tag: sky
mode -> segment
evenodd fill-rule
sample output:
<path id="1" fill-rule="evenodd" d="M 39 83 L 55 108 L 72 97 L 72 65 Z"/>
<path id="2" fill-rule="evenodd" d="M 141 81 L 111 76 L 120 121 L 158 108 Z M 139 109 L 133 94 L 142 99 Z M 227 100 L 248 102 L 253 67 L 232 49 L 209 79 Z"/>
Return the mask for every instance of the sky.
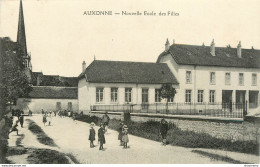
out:
<path id="1" fill-rule="evenodd" d="M 156 62 L 158 55 L 164 51 L 164 45 L 168 37 L 171 44 L 174 42 L 179 44 L 202 45 L 203 41 L 206 45 L 210 45 L 213 38 L 217 47 L 224 47 L 230 45 L 235 48 L 240 40 L 243 48 L 251 48 L 260 49 L 260 0 L 218 0 L 214 1 L 202 0 L 102 0 L 23 0 L 23 5 L 27 43 L 28 52 L 31 52 L 33 71 L 37 72 L 41 71 L 45 74 L 51 75 L 72 76 L 78 76 L 81 72 L 83 59 L 88 66 L 94 59 L 94 55 L 97 60 L 133 61 L 146 62 Z M 19 4 L 19 0 L 0 0 L 0 37 L 9 37 L 16 42 L 18 20 Z M 158 13 L 156 16 L 129 16 L 115 15 L 109 16 L 83 15 L 84 11 L 109 11 L 121 13 L 122 11 L 133 12 L 139 11 L 143 13 L 145 11 Z M 159 12 L 166 12 L 171 11 L 179 14 L 179 16 L 158 16 Z"/>

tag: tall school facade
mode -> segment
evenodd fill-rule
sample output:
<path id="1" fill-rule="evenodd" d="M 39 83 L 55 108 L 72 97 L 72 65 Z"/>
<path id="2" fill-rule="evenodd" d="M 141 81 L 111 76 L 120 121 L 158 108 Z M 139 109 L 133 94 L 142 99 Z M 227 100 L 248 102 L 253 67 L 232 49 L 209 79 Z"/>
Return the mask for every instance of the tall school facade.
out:
<path id="1" fill-rule="evenodd" d="M 103 108 L 98 106 L 107 106 L 130 104 L 136 105 L 141 104 L 148 104 L 161 103 L 164 101 L 160 97 L 160 89 L 164 83 L 171 84 L 177 91 L 175 97 L 170 99 L 170 103 L 192 104 L 195 105 L 206 104 L 208 105 L 229 103 L 246 104 L 247 110 L 259 108 L 260 99 L 259 88 L 260 78 L 260 51 L 253 49 L 242 49 L 240 42 L 236 48 L 226 47 L 216 47 L 213 40 L 210 46 L 199 46 L 176 44 L 170 45 L 167 39 L 164 51 L 160 54 L 156 63 L 127 62 L 109 61 L 101 61 L 95 60 L 86 68 L 83 62 L 83 71 L 79 77 L 78 90 L 79 110 L 85 111 L 89 111 L 97 108 L 101 109 Z"/>

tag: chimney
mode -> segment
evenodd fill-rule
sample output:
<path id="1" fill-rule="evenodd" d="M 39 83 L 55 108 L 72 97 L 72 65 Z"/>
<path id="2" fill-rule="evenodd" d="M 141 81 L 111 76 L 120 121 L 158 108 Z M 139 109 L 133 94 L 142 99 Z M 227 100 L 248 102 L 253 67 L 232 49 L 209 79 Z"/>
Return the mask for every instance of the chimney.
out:
<path id="1" fill-rule="evenodd" d="M 214 40 L 213 38 L 210 48 L 210 52 L 212 56 L 216 56 L 215 53 L 215 45 Z"/>
<path id="2" fill-rule="evenodd" d="M 83 61 L 82 66 L 82 72 L 84 72 L 86 68 L 86 64 L 85 61 Z"/>
<path id="3" fill-rule="evenodd" d="M 173 39 L 173 44 L 175 44 L 175 39 Z"/>
<path id="4" fill-rule="evenodd" d="M 170 47 L 170 44 L 168 38 L 167 39 L 165 45 L 165 51 L 168 51 Z"/>
<path id="5" fill-rule="evenodd" d="M 239 41 L 239 44 L 237 46 L 237 56 L 240 58 L 242 58 L 242 54 L 241 51 L 242 53 L 241 48 L 241 41 Z"/>

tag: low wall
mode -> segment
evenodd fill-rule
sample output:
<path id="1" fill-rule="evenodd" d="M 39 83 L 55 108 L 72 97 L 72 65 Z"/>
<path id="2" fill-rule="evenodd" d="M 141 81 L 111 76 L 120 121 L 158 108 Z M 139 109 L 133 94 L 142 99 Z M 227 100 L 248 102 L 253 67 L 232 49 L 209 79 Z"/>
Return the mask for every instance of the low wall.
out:
<path id="1" fill-rule="evenodd" d="M 178 118 L 166 118 L 167 121 L 170 122 L 174 123 L 177 127 L 183 130 L 187 130 L 202 133 L 206 133 L 212 136 L 219 138 L 226 139 L 230 139 L 234 141 L 238 140 L 242 141 L 259 139 L 260 131 L 260 125 L 259 123 L 240 121 L 223 121 L 210 120 L 192 119 L 192 120 L 185 118 L 186 119 Z M 152 120 L 153 121 L 160 121 L 162 118 L 151 117 L 147 116 L 135 116 L 131 115 L 131 120 L 137 122 L 144 122 Z M 123 120 L 123 114 L 121 113 L 108 113 L 111 120 L 112 119 Z M 102 117 L 104 113 L 91 113 L 92 116 Z"/>

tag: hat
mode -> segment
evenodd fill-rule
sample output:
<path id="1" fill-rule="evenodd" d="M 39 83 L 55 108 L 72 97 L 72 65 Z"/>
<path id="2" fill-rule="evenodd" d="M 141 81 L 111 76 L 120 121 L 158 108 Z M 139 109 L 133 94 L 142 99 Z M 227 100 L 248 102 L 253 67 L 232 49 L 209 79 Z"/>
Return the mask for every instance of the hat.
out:
<path id="1" fill-rule="evenodd" d="M 95 126 L 95 123 L 93 122 L 92 121 L 90 125 L 92 126 Z"/>

